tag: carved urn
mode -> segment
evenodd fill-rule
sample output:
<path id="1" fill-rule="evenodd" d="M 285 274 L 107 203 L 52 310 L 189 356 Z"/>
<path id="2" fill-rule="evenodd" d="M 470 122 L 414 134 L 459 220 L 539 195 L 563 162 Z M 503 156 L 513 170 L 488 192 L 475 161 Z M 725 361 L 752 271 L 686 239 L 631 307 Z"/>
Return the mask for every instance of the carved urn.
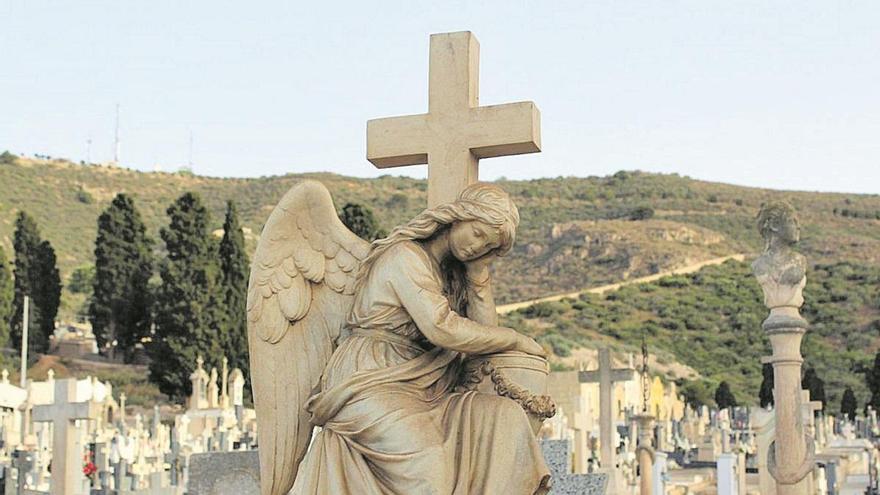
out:
<path id="1" fill-rule="evenodd" d="M 545 358 L 524 353 L 512 351 L 488 355 L 469 356 L 465 362 L 462 388 L 507 397 L 518 403 L 527 412 L 533 431 L 537 434 L 544 420 L 554 416 L 556 412 L 556 405 L 548 394 L 549 364 Z"/>

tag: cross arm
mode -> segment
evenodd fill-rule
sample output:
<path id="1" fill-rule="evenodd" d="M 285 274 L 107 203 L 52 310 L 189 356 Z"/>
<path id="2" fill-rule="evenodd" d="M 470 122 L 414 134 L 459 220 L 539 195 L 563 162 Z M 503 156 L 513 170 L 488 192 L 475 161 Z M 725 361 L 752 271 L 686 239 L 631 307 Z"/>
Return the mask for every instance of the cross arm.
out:
<path id="1" fill-rule="evenodd" d="M 34 422 L 46 422 L 57 421 L 60 417 L 68 420 L 89 419 L 93 419 L 98 417 L 100 413 L 100 404 L 89 401 L 81 403 L 69 403 L 58 405 L 54 405 L 34 406 L 32 416 Z"/>
<path id="2" fill-rule="evenodd" d="M 537 107 L 532 101 L 505 104 L 479 107 L 471 109 L 469 123 L 469 146 L 474 156 L 481 159 L 502 156 L 541 152 L 540 113 Z"/>
<path id="3" fill-rule="evenodd" d="M 367 121 L 367 159 L 378 168 L 387 168 L 428 163 L 428 148 L 431 141 L 431 133 L 427 123 L 428 116 L 424 114 L 375 119 Z"/>
<path id="4" fill-rule="evenodd" d="M 632 381 L 636 372 L 632 369 L 615 369 L 611 371 L 611 382 Z M 600 370 L 591 370 L 587 371 L 579 371 L 578 376 L 580 383 L 598 383 L 600 380 Z"/>

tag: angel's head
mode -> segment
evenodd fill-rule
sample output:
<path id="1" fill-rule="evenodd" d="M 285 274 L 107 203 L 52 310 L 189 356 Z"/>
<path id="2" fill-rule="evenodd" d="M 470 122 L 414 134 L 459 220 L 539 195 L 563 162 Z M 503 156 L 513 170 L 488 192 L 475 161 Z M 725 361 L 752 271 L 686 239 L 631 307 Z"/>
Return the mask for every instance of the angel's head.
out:
<path id="1" fill-rule="evenodd" d="M 498 186 L 487 183 L 475 183 L 465 188 L 456 200 L 427 209 L 405 224 L 397 227 L 386 237 L 373 242 L 370 253 L 361 265 L 361 280 L 365 277 L 374 261 L 386 250 L 393 245 L 403 241 L 417 241 L 428 240 L 447 231 L 450 242 L 450 252 L 459 262 L 467 262 L 490 254 L 502 256 L 512 249 L 519 220 L 518 210 L 508 194 Z"/>
<path id="2" fill-rule="evenodd" d="M 517 208 L 507 193 L 499 187 L 488 183 L 476 183 L 463 190 L 456 201 L 440 205 L 424 212 L 407 225 L 413 225 L 428 220 L 424 225 L 429 228 L 424 232 L 432 231 L 425 238 L 429 238 L 448 228 L 450 251 L 459 261 L 466 262 L 491 254 L 504 255 L 510 251 L 515 241 L 516 229 L 519 223 L 519 214 Z"/>

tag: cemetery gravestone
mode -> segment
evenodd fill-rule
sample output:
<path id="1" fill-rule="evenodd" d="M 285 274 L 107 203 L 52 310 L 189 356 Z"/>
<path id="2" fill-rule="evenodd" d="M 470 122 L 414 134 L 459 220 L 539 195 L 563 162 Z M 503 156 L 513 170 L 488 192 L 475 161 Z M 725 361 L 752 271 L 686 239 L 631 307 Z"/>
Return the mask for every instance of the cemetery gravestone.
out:
<path id="1" fill-rule="evenodd" d="M 54 403 L 50 405 L 42 405 L 34 407 L 33 416 L 34 422 L 53 422 L 52 467 L 52 493 L 63 495 L 73 495 L 82 485 L 83 475 L 81 465 L 82 450 L 79 445 L 78 430 L 74 423 L 77 419 L 95 419 L 100 413 L 97 409 L 97 403 L 91 401 L 80 403 L 71 402 L 76 396 L 76 379 L 63 379 L 54 381 Z"/>

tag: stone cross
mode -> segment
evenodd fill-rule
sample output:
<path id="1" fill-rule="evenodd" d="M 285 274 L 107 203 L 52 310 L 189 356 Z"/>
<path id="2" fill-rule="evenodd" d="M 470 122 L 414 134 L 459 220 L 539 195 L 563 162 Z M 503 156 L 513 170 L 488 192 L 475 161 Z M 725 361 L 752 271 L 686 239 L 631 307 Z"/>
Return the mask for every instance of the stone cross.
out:
<path id="1" fill-rule="evenodd" d="M 598 351 L 599 362 L 597 370 L 579 372 L 579 381 L 583 383 L 599 383 L 600 401 L 600 461 L 603 468 L 613 468 L 615 464 L 613 437 L 614 420 L 613 407 L 613 388 L 615 382 L 632 381 L 634 377 L 634 370 L 630 368 L 612 369 L 611 354 L 609 349 L 603 348 Z"/>
<path id="2" fill-rule="evenodd" d="M 428 207 L 455 200 L 460 191 L 478 180 L 478 159 L 537 152 L 540 151 L 540 114 L 534 102 L 521 102 L 489 106 L 479 106 L 479 44 L 472 32 L 432 34 L 430 42 L 429 85 L 429 113 L 369 120 L 367 124 L 367 159 L 379 169 L 428 163 Z"/>
<path id="3" fill-rule="evenodd" d="M 82 452 L 76 446 L 78 442 L 78 430 L 73 422 L 79 419 L 95 419 L 100 413 L 94 402 L 90 401 L 78 403 L 74 402 L 76 393 L 76 379 L 69 378 L 54 381 L 54 402 L 50 405 L 39 405 L 34 407 L 33 418 L 36 422 L 53 422 L 52 471 L 52 494 L 71 495 L 80 490 L 82 475 Z"/>

